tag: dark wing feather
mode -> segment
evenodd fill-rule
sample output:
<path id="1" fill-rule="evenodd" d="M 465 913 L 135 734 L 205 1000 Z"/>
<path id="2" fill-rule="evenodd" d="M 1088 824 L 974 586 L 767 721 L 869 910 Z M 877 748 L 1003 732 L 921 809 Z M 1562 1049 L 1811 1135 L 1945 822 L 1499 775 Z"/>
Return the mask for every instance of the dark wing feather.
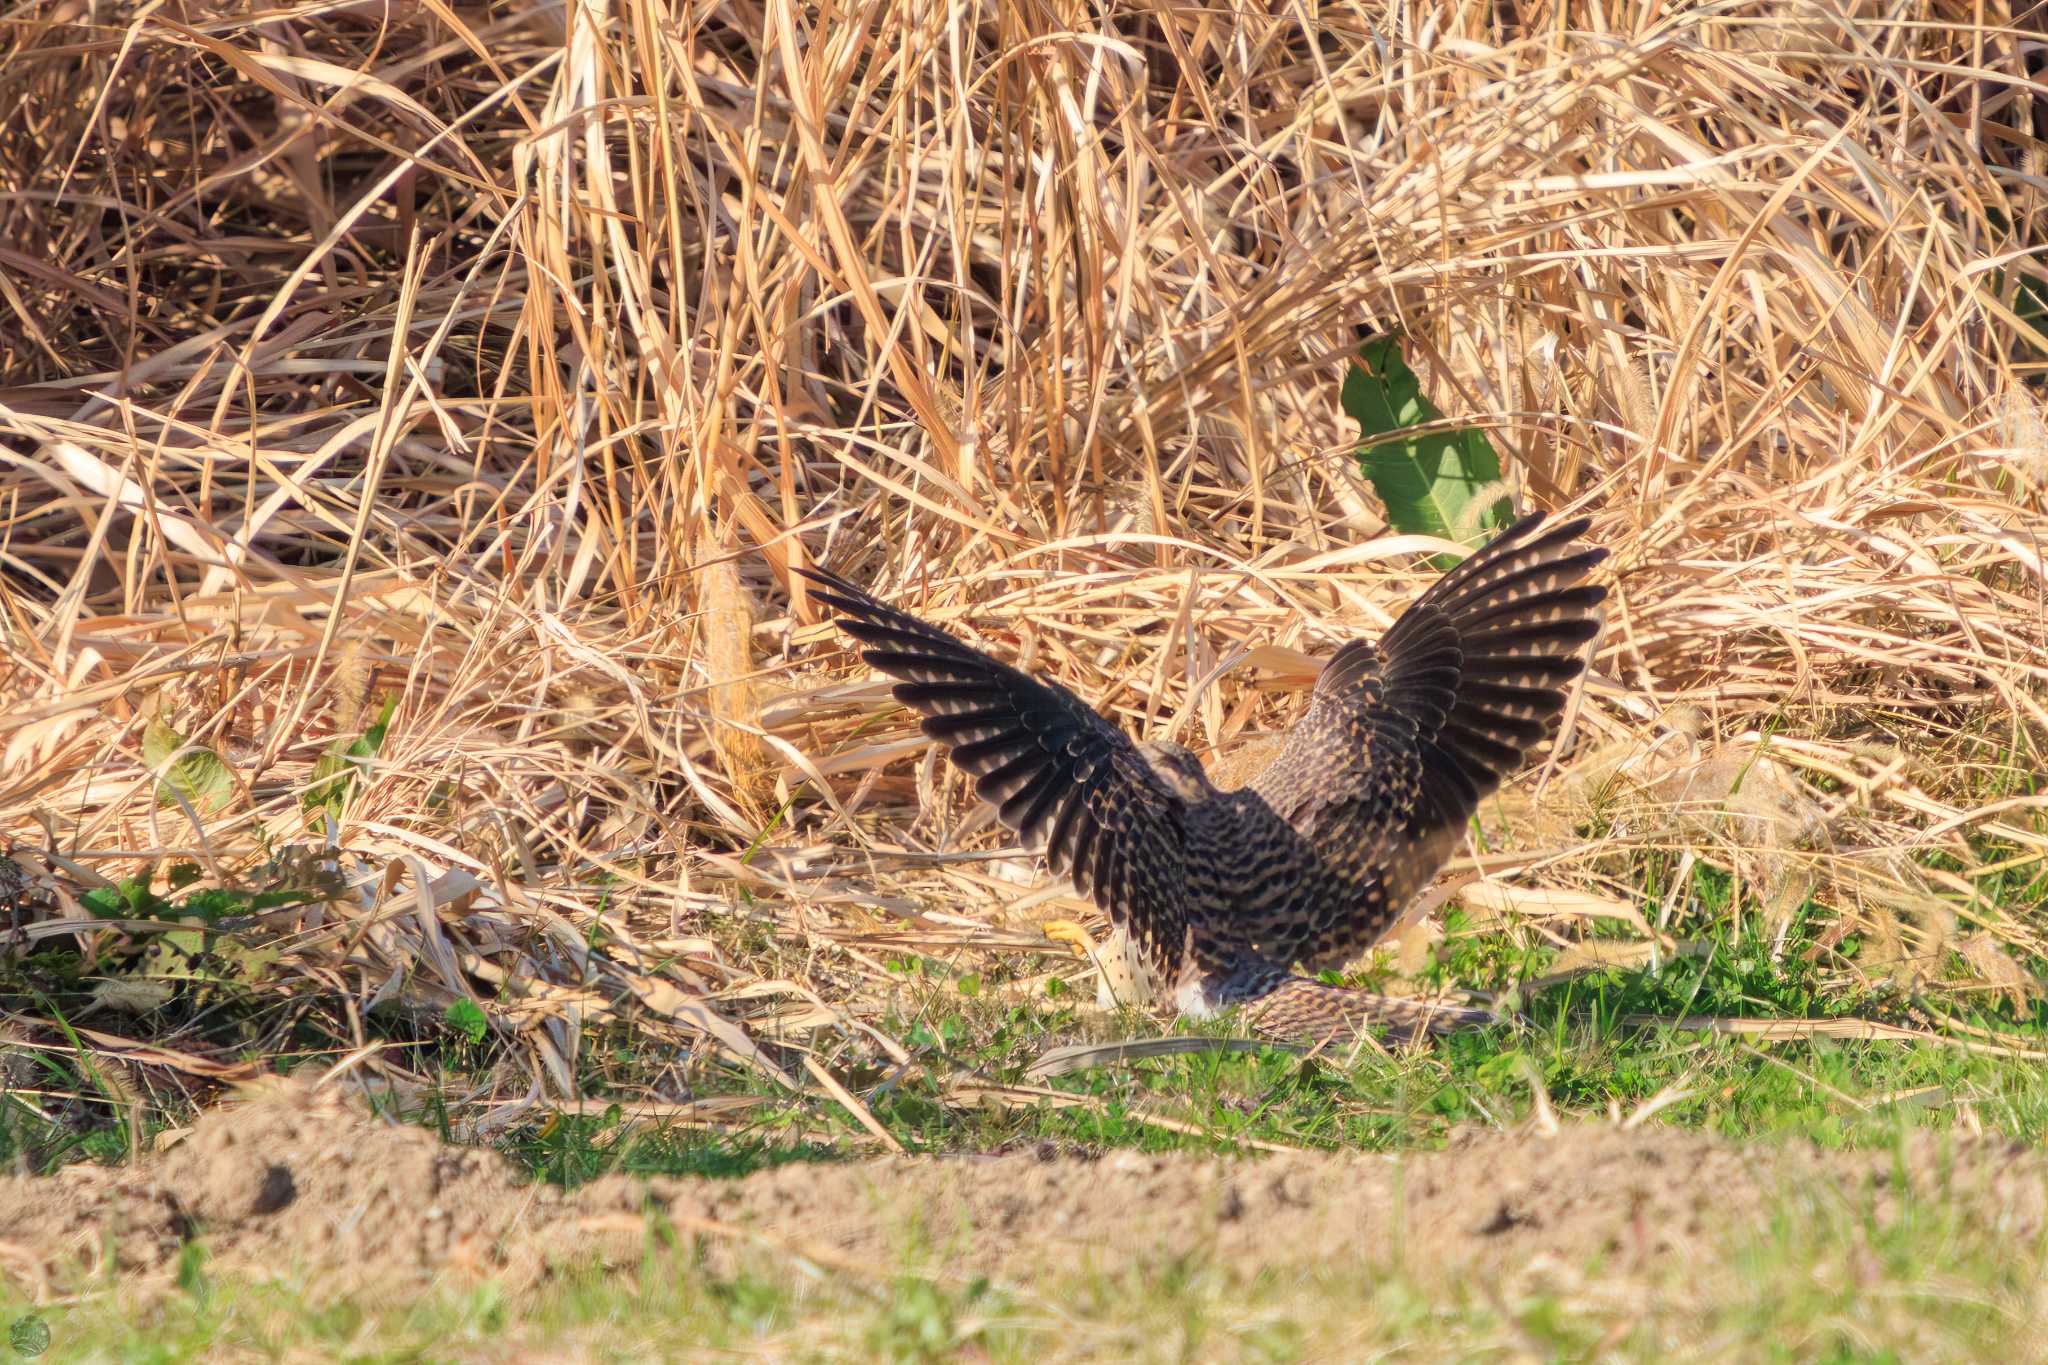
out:
<path id="1" fill-rule="evenodd" d="M 1411 834 L 1462 824 L 1546 734 L 1565 704 L 1564 686 L 1584 668 L 1583 646 L 1599 632 L 1606 588 L 1582 582 L 1607 552 L 1578 543 L 1589 523 L 1582 518 L 1551 526 L 1540 513 L 1521 519 L 1447 574 L 1411 605 L 1377 645 L 1354 642 L 1341 649 L 1320 677 L 1304 728 L 1412 738 L 1421 759 L 1417 799 L 1408 815 Z"/>
<path id="2" fill-rule="evenodd" d="M 1578 544 L 1584 520 L 1546 527 L 1540 515 L 1520 521 L 1443 577 L 1403 613 L 1380 641 L 1347 643 L 1329 662 L 1279 757 L 1251 786 L 1313 851 L 1314 870 L 1296 898 L 1309 908 L 1298 922 L 1266 930 L 1271 957 L 1317 966 L 1340 962 L 1376 941 L 1449 855 L 1478 806 L 1543 738 L 1565 704 L 1563 686 L 1583 669 L 1582 648 L 1599 630 L 1603 589 L 1581 581 L 1605 554 Z"/>
<path id="3" fill-rule="evenodd" d="M 1148 957 L 1179 950 L 1185 918 L 1181 897 L 1186 804 L 1162 782 L 1128 738 L 1067 689 L 1000 662 L 919 618 L 881 602 L 843 579 L 822 571 L 799 569 L 815 585 L 814 595 L 837 613 L 839 627 L 863 645 L 862 660 L 895 679 L 894 697 L 921 714 L 924 733 L 949 747 L 953 763 L 976 778 L 976 793 L 995 806 L 1002 821 L 1030 842 L 1044 844 L 1054 872 L 1067 875 L 1120 925 L 1127 926 Z"/>

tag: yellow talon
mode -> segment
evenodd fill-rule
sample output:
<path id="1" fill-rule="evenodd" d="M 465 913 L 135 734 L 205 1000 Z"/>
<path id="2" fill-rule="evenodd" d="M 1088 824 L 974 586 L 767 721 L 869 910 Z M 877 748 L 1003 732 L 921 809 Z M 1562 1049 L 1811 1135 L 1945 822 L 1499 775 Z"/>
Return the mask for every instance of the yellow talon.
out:
<path id="1" fill-rule="evenodd" d="M 1069 944 L 1078 956 L 1091 960 L 1096 959 L 1097 949 L 1094 941 L 1087 931 L 1078 921 L 1064 919 L 1048 920 L 1041 927 L 1044 934 L 1048 939 Z"/>

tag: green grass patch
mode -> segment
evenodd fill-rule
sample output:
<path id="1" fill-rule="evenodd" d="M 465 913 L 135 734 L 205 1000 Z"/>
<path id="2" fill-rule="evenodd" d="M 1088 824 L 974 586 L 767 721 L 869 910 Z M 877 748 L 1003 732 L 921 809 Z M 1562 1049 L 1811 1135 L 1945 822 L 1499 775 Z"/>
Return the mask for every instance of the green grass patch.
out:
<path id="1" fill-rule="evenodd" d="M 905 1151 L 952 1154 L 1022 1149 L 1244 1152 L 1269 1147 L 1390 1151 L 1440 1144 L 1457 1125 L 1510 1126 L 1546 1108 L 1566 1117 L 1627 1115 L 1654 1104 L 1660 1120 L 1739 1139 L 1799 1137 L 1827 1146 L 1872 1146 L 1915 1128 L 1997 1131 L 2029 1143 L 2048 1139 L 2048 1072 L 2031 1059 L 2000 1057 L 1958 1042 L 1940 1045 L 1830 1038 L 1755 1039 L 1658 1024 L 1692 1016 L 1773 1020 L 1884 1019 L 1911 1023 L 1906 1000 L 1858 983 L 1848 943 L 1822 950 L 1799 917 L 1780 941 L 1732 931 L 1692 942 L 1649 969 L 1602 968 L 1536 989 L 1558 964 L 1555 949 L 1526 935 L 1476 927 L 1454 912 L 1430 973 L 1438 981 L 1495 992 L 1514 1005 L 1514 1021 L 1402 1051 L 1364 1045 L 1307 1058 L 1282 1050 L 1220 1051 L 1125 1062 L 1040 1081 L 1030 1068 L 1049 1049 L 1087 1038 L 1154 1036 L 1151 1020 L 1083 1011 L 1058 979 L 1020 997 L 1001 962 L 964 967 L 924 956 L 893 961 L 897 984 L 876 1026 L 909 1053 L 904 1062 L 863 1034 L 827 1048 L 819 1057 Z M 744 1067 L 700 1061 L 687 1070 L 692 1098 L 732 1102 L 715 1122 L 695 1126 L 636 1118 L 633 1105 L 672 1075 L 629 1026 L 593 1027 L 583 1040 L 583 1112 L 544 1116 L 501 1137 L 499 1147 L 534 1176 L 572 1186 L 609 1173 L 733 1177 L 787 1161 L 831 1161 L 878 1150 L 862 1120 L 822 1090 L 789 1096 Z M 78 1097 L 62 1111 L 0 1096 L 0 1161 L 41 1172 L 76 1159 L 120 1161 L 135 1144 L 126 1128 L 137 1114 L 86 1054 L 29 1053 L 35 1089 Z M 370 1018 L 381 1037 L 415 1046 L 419 1064 L 442 1071 L 450 1095 L 464 1091 L 491 1048 L 453 1019 Z M 2048 1052 L 2048 1028 L 1987 1007 L 1973 1022 Z M 401 1115 L 452 1134 L 457 1118 L 433 1100 Z M 235 982 L 211 982 L 215 1028 L 234 1020 Z M 1719 874 L 1699 873 L 1692 891 L 1701 904 L 1729 893 Z M 316 1037 L 292 1064 L 318 1064 L 343 1049 Z M 1242 1024 L 1228 1017 L 1176 1033 L 1241 1035 Z M 47 1000 L 74 1011 L 94 987 L 83 981 Z M 190 1118 L 143 1107 L 144 1125 Z"/>
<path id="2" fill-rule="evenodd" d="M 1995 1131 L 2029 1143 L 2048 1139 L 2048 1071 L 2035 1061 L 1974 1050 L 1962 1041 L 1938 1045 L 1823 1037 L 1756 1039 L 1640 1021 L 1704 1016 L 1769 1020 L 1903 1018 L 1900 999 L 1839 985 L 1842 963 L 1795 932 L 1781 945 L 1738 933 L 1696 943 L 1650 970 L 1602 969 L 1527 995 L 1514 1022 L 1392 1051 L 1368 1044 L 1307 1058 L 1279 1049 L 1207 1052 L 1118 1063 L 1041 1081 L 1029 1069 L 1047 1050 L 1082 1038 L 1152 1036 L 1158 1028 L 1135 1014 L 1110 1019 L 1078 1011 L 1067 993 L 1007 1002 L 985 977 L 930 959 L 903 959 L 896 1006 L 876 1023 L 910 1051 L 909 1065 L 852 1045 L 825 1060 L 908 1152 L 952 1154 L 1037 1148 L 1086 1153 L 1120 1150 L 1237 1153 L 1269 1147 L 1387 1152 L 1441 1144 L 1457 1125 L 1512 1126 L 1544 1106 L 1566 1118 L 1626 1116 L 1653 1104 L 1660 1120 L 1741 1140 L 1799 1138 L 1827 1147 L 1879 1147 L 1914 1129 Z M 781 1095 L 745 1071 L 722 1070 L 699 1091 L 756 1095 L 758 1118 L 721 1132 L 634 1122 L 620 1108 L 513 1132 L 503 1149 L 533 1173 L 571 1184 L 608 1172 L 736 1175 L 784 1161 L 830 1159 L 876 1148 L 862 1123 L 827 1097 Z M 1461 984 L 1512 993 L 1548 972 L 1556 954 L 1503 933 L 1472 930 L 1455 913 L 1433 973 Z M 2048 1027 L 1987 1014 L 1980 1022 L 2048 1052 Z M 1171 1032 L 1227 1038 L 1243 1030 L 1227 1018 Z M 623 1102 L 633 1070 L 613 1073 Z"/>

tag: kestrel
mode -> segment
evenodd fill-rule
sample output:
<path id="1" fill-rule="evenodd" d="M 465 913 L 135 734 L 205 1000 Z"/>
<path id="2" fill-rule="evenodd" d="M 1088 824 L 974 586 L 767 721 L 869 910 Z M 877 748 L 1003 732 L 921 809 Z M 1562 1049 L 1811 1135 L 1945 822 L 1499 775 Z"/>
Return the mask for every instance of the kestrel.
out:
<path id="1" fill-rule="evenodd" d="M 1191 751 L 1175 743 L 1135 743 L 1067 688 L 1016 669 L 829 573 L 805 570 L 869 665 L 897 680 L 894 697 L 921 715 L 923 733 L 943 744 L 1008 827 L 1033 843 L 1126 934 L 1146 991 L 1196 1019 L 1239 1005 L 1263 1033 L 1320 1040 L 1351 1037 L 1367 1023 L 1436 1030 L 1491 1021 L 1486 1010 L 1440 1008 L 1324 983 L 1307 974 L 1340 965 L 1376 943 L 1450 856 L 1479 805 L 1548 733 L 1600 627 L 1606 588 L 1583 581 L 1607 553 L 1581 544 L 1585 518 L 1547 526 L 1541 513 L 1521 519 L 1445 575 L 1409 607 L 1379 641 L 1352 640 L 1331 656 L 1278 756 L 1242 789 L 1218 790 Z"/>

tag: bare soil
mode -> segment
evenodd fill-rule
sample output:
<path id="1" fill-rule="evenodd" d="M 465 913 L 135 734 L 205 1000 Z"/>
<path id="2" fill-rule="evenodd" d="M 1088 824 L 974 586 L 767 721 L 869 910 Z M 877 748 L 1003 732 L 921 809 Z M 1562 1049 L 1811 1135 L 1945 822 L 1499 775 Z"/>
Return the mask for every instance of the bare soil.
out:
<path id="1" fill-rule="evenodd" d="M 516 1288 L 571 1265 L 640 1263 L 652 1217 L 695 1239 L 713 1267 L 762 1246 L 834 1269 L 891 1274 L 914 1246 L 948 1272 L 1019 1276 L 1050 1263 L 1110 1268 L 1204 1251 L 1244 1271 L 1338 1263 L 1400 1264 L 1417 1273 L 1598 1261 L 1611 1272 L 1669 1276 L 1745 1225 L 1761 1226 L 1788 1188 L 1831 1185 L 1882 1215 L 1899 1200 L 1899 1182 L 1959 1204 L 1987 1237 L 2040 1237 L 2048 1211 L 2048 1154 L 2000 1140 L 1917 1138 L 1906 1154 L 1825 1152 L 1799 1144 L 1741 1148 L 1691 1131 L 1579 1124 L 1555 1133 L 1469 1132 L 1439 1151 L 1403 1155 L 1287 1154 L 1237 1160 L 1184 1156 L 905 1158 L 785 1166 L 732 1181 L 607 1178 L 570 1192 L 526 1180 L 493 1151 L 449 1146 L 424 1130 L 376 1121 L 349 1098 L 279 1083 L 204 1115 L 179 1143 L 129 1169 L 74 1166 L 53 1177 L 0 1179 L 0 1270 L 26 1289 L 97 1266 L 133 1277 L 167 1276 L 189 1238 L 200 1238 L 213 1270 L 292 1275 L 316 1293 L 386 1292 L 453 1276 L 494 1276 Z"/>

